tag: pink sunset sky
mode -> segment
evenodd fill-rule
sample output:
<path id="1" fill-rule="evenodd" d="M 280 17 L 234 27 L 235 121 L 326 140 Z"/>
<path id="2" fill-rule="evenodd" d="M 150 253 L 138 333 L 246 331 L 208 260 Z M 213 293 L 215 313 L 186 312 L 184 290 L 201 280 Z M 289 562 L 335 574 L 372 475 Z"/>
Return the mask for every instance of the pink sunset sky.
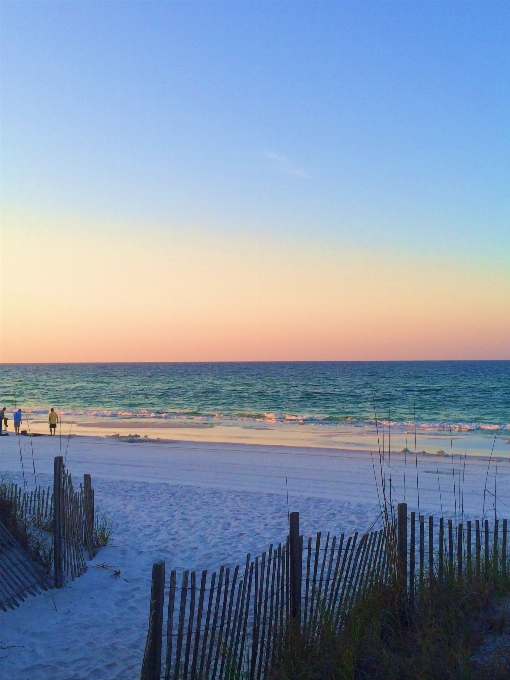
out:
<path id="1" fill-rule="evenodd" d="M 70 215 L 61 218 L 29 214 L 16 212 L 16 228 L 24 244 L 22 257 L 15 241 L 3 241 L 1 257 L 2 310 L 0 357 L 3 362 L 306 360 L 463 359 L 509 357 L 510 317 L 508 310 L 510 283 L 501 265 L 435 256 L 413 256 L 395 251 L 339 246 L 301 239 L 220 236 L 189 229 L 137 229 L 120 224 L 94 224 Z"/>

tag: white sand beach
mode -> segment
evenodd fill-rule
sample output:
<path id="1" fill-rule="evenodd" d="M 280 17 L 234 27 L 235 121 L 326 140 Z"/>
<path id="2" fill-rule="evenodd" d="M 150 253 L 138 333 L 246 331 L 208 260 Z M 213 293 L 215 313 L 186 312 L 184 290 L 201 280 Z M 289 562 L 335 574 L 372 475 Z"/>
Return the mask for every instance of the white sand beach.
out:
<path id="1" fill-rule="evenodd" d="M 96 512 L 108 514 L 115 522 L 113 545 L 99 551 L 85 575 L 61 589 L 28 598 L 16 611 L 0 612 L 0 677 L 33 680 L 135 679 L 139 677 L 148 621 L 151 568 L 154 561 L 164 559 L 168 569 L 216 569 L 222 564 L 239 564 L 248 552 L 257 554 L 286 537 L 288 511 L 299 510 L 303 535 L 318 531 L 349 534 L 368 529 L 379 516 L 379 457 L 377 449 L 335 448 L 185 440 L 177 428 L 172 439 L 157 439 L 153 430 L 144 442 L 144 430 L 138 438 L 86 436 L 56 437 L 3 437 L 0 442 L 0 474 L 7 474 L 22 483 L 20 450 L 23 458 L 27 485 L 34 485 L 32 451 L 39 483 L 51 484 L 54 455 L 63 455 L 75 482 L 90 472 L 96 494 Z M 453 456 L 401 454 L 393 451 L 383 467 L 395 501 L 407 500 L 410 509 L 459 519 L 481 517 L 485 501 L 486 514 L 504 517 L 510 515 L 510 467 L 508 439 L 496 439 L 492 457 L 464 456 L 465 450 L 455 446 Z M 491 494 L 497 484 L 497 508 Z M 133 423 L 126 433 L 135 434 Z M 435 450 L 431 444 L 420 449 Z"/>

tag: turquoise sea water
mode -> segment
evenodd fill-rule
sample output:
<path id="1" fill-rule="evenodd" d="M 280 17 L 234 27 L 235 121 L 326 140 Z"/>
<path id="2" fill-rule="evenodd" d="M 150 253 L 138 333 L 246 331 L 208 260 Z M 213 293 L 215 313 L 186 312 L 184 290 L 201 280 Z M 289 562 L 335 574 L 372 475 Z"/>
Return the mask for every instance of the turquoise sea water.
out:
<path id="1" fill-rule="evenodd" d="M 404 428 L 415 422 L 422 429 L 485 430 L 510 429 L 510 361 L 446 361 L 442 362 L 306 362 L 216 363 L 13 364 L 0 366 L 0 402 L 9 410 L 18 405 L 26 412 L 42 413 L 54 405 L 61 413 L 110 418 L 142 417 L 159 419 L 236 420 L 273 422 L 366 425 L 376 418 Z"/>

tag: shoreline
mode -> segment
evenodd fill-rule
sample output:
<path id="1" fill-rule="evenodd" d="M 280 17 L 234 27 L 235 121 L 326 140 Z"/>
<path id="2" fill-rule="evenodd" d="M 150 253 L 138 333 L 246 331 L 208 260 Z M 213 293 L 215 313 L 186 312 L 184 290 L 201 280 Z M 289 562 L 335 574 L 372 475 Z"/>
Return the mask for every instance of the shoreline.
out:
<path id="1" fill-rule="evenodd" d="M 432 431 L 416 430 L 398 431 L 383 425 L 377 430 L 373 427 L 360 427 L 355 425 L 335 424 L 262 423 L 241 421 L 220 421 L 208 423 L 186 420 L 170 420 L 141 418 L 123 419 L 92 418 L 88 416 L 68 418 L 63 416 L 57 428 L 56 438 L 67 440 L 70 436 L 111 438 L 116 436 L 165 441 L 194 442 L 206 444 L 238 444 L 340 450 L 355 450 L 361 452 L 387 451 L 390 440 L 392 454 L 400 452 L 407 448 L 410 454 L 421 453 L 429 456 L 456 455 L 483 457 L 493 454 L 503 458 L 510 458 L 510 439 L 508 432 L 480 431 Z M 20 429 L 28 428 L 29 433 L 48 435 L 47 420 L 26 418 Z M 15 436 L 11 425 L 8 429 L 10 436 Z"/>

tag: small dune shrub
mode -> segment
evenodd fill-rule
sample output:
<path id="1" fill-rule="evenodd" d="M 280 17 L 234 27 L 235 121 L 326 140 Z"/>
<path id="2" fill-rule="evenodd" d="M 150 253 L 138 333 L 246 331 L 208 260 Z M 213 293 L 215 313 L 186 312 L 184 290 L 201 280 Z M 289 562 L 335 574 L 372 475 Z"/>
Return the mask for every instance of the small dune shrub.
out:
<path id="1" fill-rule="evenodd" d="M 99 518 L 97 519 L 94 527 L 94 545 L 100 547 L 104 547 L 111 545 L 114 528 L 114 523 L 113 519 L 104 514 Z"/>

